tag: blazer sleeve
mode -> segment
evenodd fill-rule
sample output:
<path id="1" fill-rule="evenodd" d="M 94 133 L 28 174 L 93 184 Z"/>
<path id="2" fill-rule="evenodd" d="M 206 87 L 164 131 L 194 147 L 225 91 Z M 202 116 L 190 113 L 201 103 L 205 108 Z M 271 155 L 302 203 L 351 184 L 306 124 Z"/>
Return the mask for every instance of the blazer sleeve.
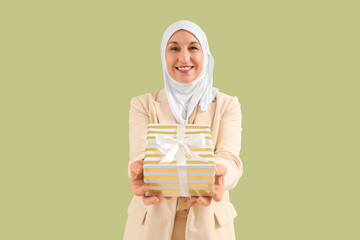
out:
<path id="1" fill-rule="evenodd" d="M 243 166 L 241 160 L 239 156 L 241 147 L 242 117 L 241 113 L 240 104 L 237 97 L 235 95 L 229 102 L 222 116 L 221 116 L 219 129 L 217 143 L 214 150 L 215 162 L 218 164 L 222 164 L 226 166 L 227 170 L 224 181 L 224 192 L 234 188 L 239 180 L 243 173 Z"/>
<path id="2" fill-rule="evenodd" d="M 135 161 L 140 160 L 145 158 L 146 139 L 147 135 L 147 127 L 150 121 L 150 119 L 147 108 L 139 99 L 139 97 L 133 97 L 130 102 L 129 121 L 129 144 L 130 148 L 129 157 L 130 157 L 128 165 L 128 175 L 130 178 L 130 164 Z"/>

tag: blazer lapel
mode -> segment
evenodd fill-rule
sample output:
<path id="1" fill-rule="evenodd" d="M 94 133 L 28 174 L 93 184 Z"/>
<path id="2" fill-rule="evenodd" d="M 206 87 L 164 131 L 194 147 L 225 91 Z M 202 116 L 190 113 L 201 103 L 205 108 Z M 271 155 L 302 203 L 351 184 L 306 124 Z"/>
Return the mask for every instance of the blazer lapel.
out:
<path id="1" fill-rule="evenodd" d="M 165 88 L 161 89 L 155 97 L 154 104 L 157 116 L 158 123 L 167 124 L 176 124 L 178 123 L 176 119 L 173 115 L 169 104 L 167 98 Z M 215 113 L 216 105 L 216 97 L 213 102 L 208 105 L 207 109 L 208 110 L 203 112 L 199 106 L 198 106 L 192 114 L 189 120 L 189 124 L 209 124 L 211 128 L 213 118 Z M 193 116 L 195 113 L 195 117 Z"/>
<path id="2" fill-rule="evenodd" d="M 208 104 L 207 109 L 207 111 L 202 111 L 200 106 L 197 107 L 197 112 L 195 117 L 194 124 L 209 124 L 211 128 L 215 112 L 216 108 L 216 101 L 215 99 L 212 103 Z"/>
<path id="3" fill-rule="evenodd" d="M 163 90 L 160 90 L 155 98 L 154 103 L 155 108 L 157 116 L 158 122 L 158 123 L 165 124 L 176 124 L 178 123 L 176 119 L 173 115 L 169 104 L 167 99 L 166 94 L 165 88 L 161 89 Z"/>

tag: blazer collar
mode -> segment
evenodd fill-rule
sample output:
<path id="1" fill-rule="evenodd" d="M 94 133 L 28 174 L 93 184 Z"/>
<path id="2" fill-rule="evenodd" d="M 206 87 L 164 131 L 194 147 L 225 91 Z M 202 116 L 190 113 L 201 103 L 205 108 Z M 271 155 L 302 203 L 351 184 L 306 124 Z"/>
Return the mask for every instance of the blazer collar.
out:
<path id="1" fill-rule="evenodd" d="M 168 100 L 167 99 L 165 88 L 162 88 L 158 93 L 155 98 L 155 101 L 160 103 Z"/>
<path id="2" fill-rule="evenodd" d="M 162 88 L 155 97 L 154 104 L 157 113 L 158 123 L 172 124 L 176 124 L 178 123 L 174 116 L 173 115 L 169 104 L 167 98 L 165 88 Z M 200 124 L 207 124 L 211 125 L 214 115 L 217 101 L 215 97 L 215 99 L 213 102 L 208 105 L 207 110 L 208 111 L 202 112 L 199 106 L 196 109 L 196 114 L 194 111 L 192 114 L 190 118 L 190 119 L 194 119 L 194 121 L 189 123 Z M 192 115 L 197 114 L 194 116 Z"/>

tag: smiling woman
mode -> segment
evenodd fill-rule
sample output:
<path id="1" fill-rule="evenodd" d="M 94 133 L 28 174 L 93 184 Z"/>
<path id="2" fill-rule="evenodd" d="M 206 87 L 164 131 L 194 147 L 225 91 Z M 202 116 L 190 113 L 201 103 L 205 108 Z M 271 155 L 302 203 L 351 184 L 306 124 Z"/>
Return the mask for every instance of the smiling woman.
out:
<path id="1" fill-rule="evenodd" d="M 240 104 L 237 98 L 218 91 L 213 85 L 213 69 L 214 63 L 205 34 L 199 26 L 192 22 L 183 20 L 171 24 L 164 33 L 161 46 L 161 55 L 165 88 L 155 93 L 148 93 L 131 98 L 129 122 L 130 158 L 128 165 L 128 171 L 131 186 L 134 196 L 128 209 L 128 218 L 125 229 L 124 240 L 138 239 L 177 240 L 194 239 L 198 240 L 235 239 L 234 220 L 236 212 L 230 201 L 229 190 L 234 188 L 242 174 L 243 168 L 239 155 L 241 144 L 241 115 Z M 174 197 L 165 197 L 161 195 L 145 194 L 151 191 L 150 186 L 145 183 L 143 170 L 145 154 L 154 151 L 161 155 L 156 147 L 147 148 L 147 132 L 149 124 L 159 124 L 186 125 L 197 124 L 210 126 L 211 143 L 205 149 L 213 154 L 216 166 L 215 178 L 214 187 L 207 195 L 166 195 Z M 167 180 L 166 184 L 174 188 L 168 193 L 175 194 L 179 190 L 177 184 L 164 175 L 162 178 Z M 198 179 L 191 183 L 199 186 Z M 177 175 L 169 174 L 168 176 L 177 178 Z"/>
<path id="2" fill-rule="evenodd" d="M 195 36 L 191 33 L 185 30 L 179 30 L 172 35 L 168 42 L 165 54 L 168 72 L 171 77 L 177 81 L 183 83 L 189 83 L 195 80 L 199 76 L 202 71 L 203 67 L 203 52 L 200 44 Z"/>

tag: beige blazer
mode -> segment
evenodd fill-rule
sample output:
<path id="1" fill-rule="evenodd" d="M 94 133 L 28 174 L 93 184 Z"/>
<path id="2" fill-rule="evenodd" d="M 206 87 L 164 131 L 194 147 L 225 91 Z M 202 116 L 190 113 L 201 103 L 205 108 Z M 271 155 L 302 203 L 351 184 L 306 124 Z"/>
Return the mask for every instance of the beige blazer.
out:
<path id="1" fill-rule="evenodd" d="M 243 166 L 239 156 L 241 145 L 241 115 L 240 104 L 237 97 L 233 97 L 223 93 L 218 92 L 214 101 L 208 105 L 207 111 L 203 112 L 199 107 L 195 109 L 190 118 L 189 123 L 200 124 L 209 124 L 211 129 L 215 158 L 216 163 L 223 164 L 227 167 L 227 171 L 224 182 L 224 194 L 223 199 L 219 202 L 212 201 L 210 205 L 206 207 L 198 204 L 190 208 L 187 219 L 185 236 L 187 240 L 211 240 L 224 239 L 228 240 L 235 239 L 234 223 L 234 219 L 237 215 L 236 211 L 229 198 L 229 190 L 235 187 L 243 171 Z M 170 240 L 172 235 L 177 203 L 177 197 L 152 205 L 145 205 L 140 197 L 134 195 L 130 203 L 128 210 L 128 217 L 125 229 L 124 236 L 124 240 Z M 178 123 L 172 113 L 167 100 L 165 88 L 155 93 L 149 93 L 131 98 L 129 122 L 130 158 L 128 166 L 128 174 L 130 177 L 130 164 L 134 161 L 145 158 L 145 153 L 147 129 L 147 125 L 151 123 L 174 124 Z"/>

